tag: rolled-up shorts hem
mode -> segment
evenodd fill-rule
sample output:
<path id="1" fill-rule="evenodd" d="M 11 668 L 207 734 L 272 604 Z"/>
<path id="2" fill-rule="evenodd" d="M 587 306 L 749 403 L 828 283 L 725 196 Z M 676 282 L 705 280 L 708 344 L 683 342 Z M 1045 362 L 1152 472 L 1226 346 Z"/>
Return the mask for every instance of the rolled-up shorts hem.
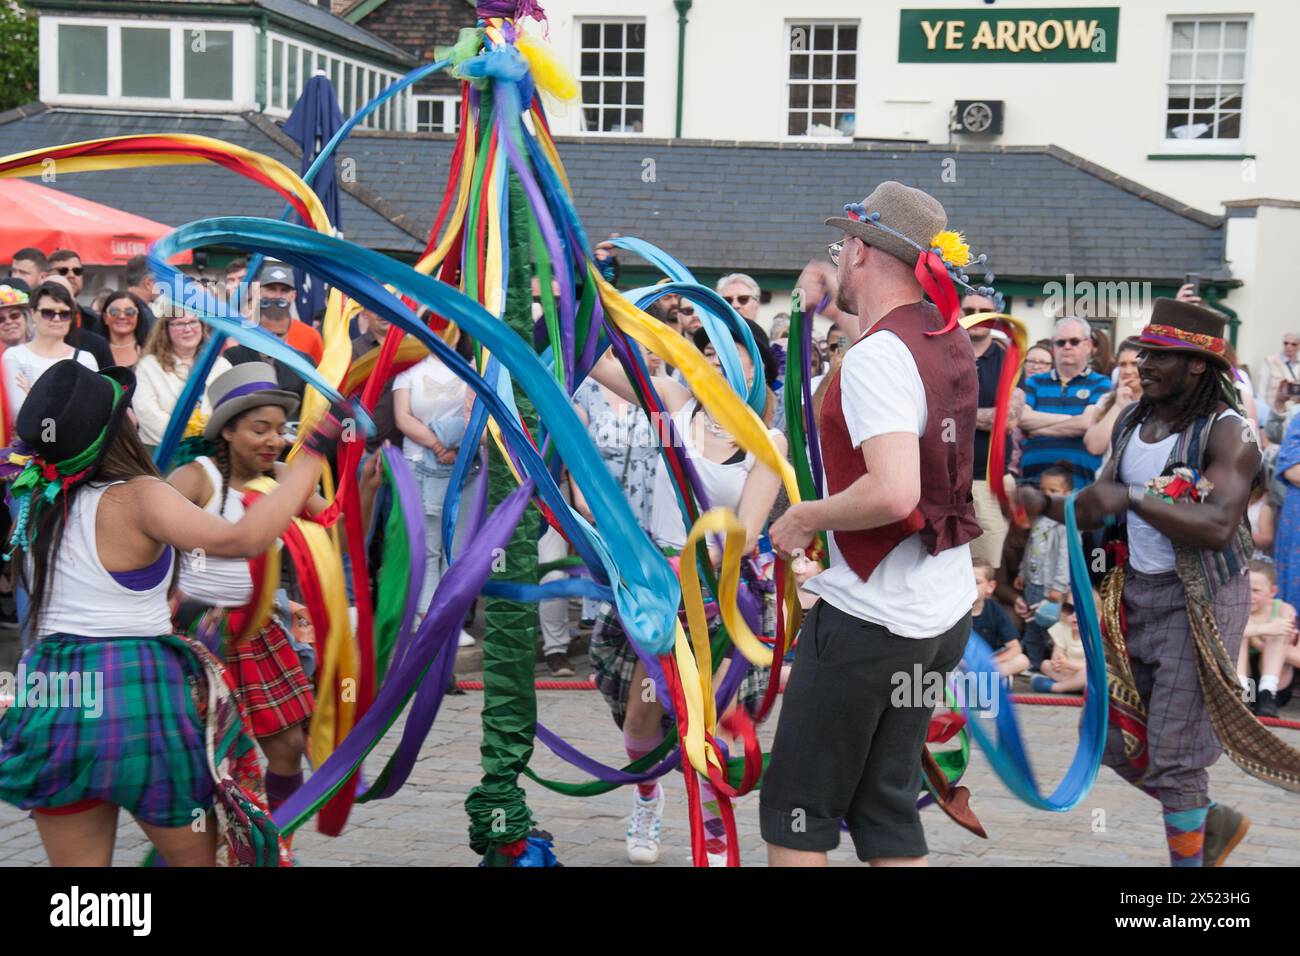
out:
<path id="1" fill-rule="evenodd" d="M 804 852 L 828 852 L 838 848 L 841 837 L 841 824 L 839 820 L 801 818 L 800 812 L 790 810 L 782 810 L 760 805 L 760 833 L 766 843 Z M 795 830 L 796 821 L 802 826 Z"/>

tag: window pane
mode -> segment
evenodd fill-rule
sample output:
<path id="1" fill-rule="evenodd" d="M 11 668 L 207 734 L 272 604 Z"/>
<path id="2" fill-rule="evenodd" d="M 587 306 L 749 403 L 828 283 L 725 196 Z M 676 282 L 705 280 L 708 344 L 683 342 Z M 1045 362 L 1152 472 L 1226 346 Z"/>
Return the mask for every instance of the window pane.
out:
<path id="1" fill-rule="evenodd" d="M 627 83 L 626 89 L 627 93 L 627 102 L 629 105 L 640 106 L 644 104 L 644 83 L 639 82 Z"/>
<path id="2" fill-rule="evenodd" d="M 816 79 L 826 79 L 828 80 L 832 78 L 833 64 L 834 57 L 830 55 L 815 55 L 812 57 L 813 63 L 813 77 Z"/>
<path id="3" fill-rule="evenodd" d="M 605 105 L 616 104 L 621 104 L 623 100 L 622 91 L 622 84 L 608 82 L 603 84 L 603 102 Z"/>
<path id="4" fill-rule="evenodd" d="M 1221 113 L 1217 133 L 1217 138 L 1226 139 L 1235 139 L 1240 138 L 1240 127 L 1241 113 L 1228 113 L 1222 115 Z"/>
<path id="5" fill-rule="evenodd" d="M 1170 79 L 1192 79 L 1193 54 L 1189 52 L 1187 53 L 1174 53 L 1171 56 L 1170 73 Z"/>
<path id="6" fill-rule="evenodd" d="M 854 108 L 856 104 L 856 87 L 852 85 L 838 85 L 836 88 L 835 107 L 837 110 Z"/>
<path id="7" fill-rule="evenodd" d="M 806 110 L 810 103 L 811 87 L 804 85 L 791 85 L 789 92 L 789 107 L 795 109 Z"/>
<path id="8" fill-rule="evenodd" d="M 851 113 L 837 113 L 836 129 L 843 135 L 847 137 L 852 137 L 855 131 L 855 114 Z"/>
<path id="9" fill-rule="evenodd" d="M 1225 85 L 1220 87 L 1220 109 L 1240 110 L 1242 107 L 1242 87 L 1238 85 Z"/>
<path id="10" fill-rule="evenodd" d="M 621 53 L 613 52 L 607 52 L 603 54 L 603 76 L 621 76 L 623 72 L 623 58 Z"/>
<path id="11" fill-rule="evenodd" d="M 856 26 L 841 26 L 839 30 L 838 47 L 840 50 L 856 52 L 857 48 L 857 36 L 858 30 Z"/>
<path id="12" fill-rule="evenodd" d="M 798 53 L 790 53 L 790 79 L 805 79 L 809 78 L 810 63 L 810 56 Z"/>
<path id="13" fill-rule="evenodd" d="M 291 107 L 298 97 L 299 83 L 300 48 L 293 45 L 287 45 L 288 64 L 287 97 L 286 108 Z"/>
<path id="14" fill-rule="evenodd" d="M 170 49 L 171 31 L 166 29 L 123 28 L 121 32 L 122 95 L 131 97 L 170 98 Z"/>
<path id="15" fill-rule="evenodd" d="M 354 66 L 351 64 L 345 64 L 343 72 L 343 98 L 344 106 L 343 111 L 346 116 L 356 112 L 354 101 Z"/>
<path id="16" fill-rule="evenodd" d="M 1193 49 L 1194 31 L 1194 24 L 1190 22 L 1178 22 L 1173 25 L 1172 48 L 1176 50 L 1189 50 Z"/>
<path id="17" fill-rule="evenodd" d="M 1180 110 L 1185 111 L 1190 109 L 1190 105 L 1191 87 L 1183 85 L 1170 86 L 1169 94 L 1168 107 L 1171 110 Z"/>
<path id="18" fill-rule="evenodd" d="M 1196 57 L 1195 80 L 1213 80 L 1219 78 L 1219 55 L 1217 51 L 1209 53 L 1198 50 Z"/>
<path id="19" fill-rule="evenodd" d="M 621 48 L 623 45 L 623 25 L 616 23 L 604 24 L 604 48 Z"/>
<path id="20" fill-rule="evenodd" d="M 1176 139 L 1186 138 L 1189 119 L 1186 113 L 1177 112 L 1168 114 L 1166 126 L 1166 137 Z"/>
<path id="21" fill-rule="evenodd" d="M 186 44 L 184 58 L 184 97 L 190 99 L 229 100 L 233 98 L 233 32 L 225 30 L 188 30 L 183 34 Z"/>
<path id="22" fill-rule="evenodd" d="M 813 39 L 812 48 L 816 50 L 830 50 L 834 49 L 834 32 L 835 28 L 832 26 L 817 26 L 813 28 L 812 41 Z"/>
<path id="23" fill-rule="evenodd" d="M 341 61 L 333 58 L 330 62 L 330 72 L 331 84 L 337 93 L 339 89 L 340 77 L 340 71 Z"/>
<path id="24" fill-rule="evenodd" d="M 1224 49 L 1246 50 L 1246 42 L 1247 24 L 1240 22 L 1225 24 L 1224 33 Z"/>
<path id="25" fill-rule="evenodd" d="M 1245 52 L 1241 53 L 1224 53 L 1222 61 L 1221 76 L 1224 79 L 1240 80 L 1244 79 L 1244 70 Z"/>
<path id="26" fill-rule="evenodd" d="M 833 92 L 833 87 L 829 85 L 817 85 L 812 88 L 812 102 L 814 107 L 819 108 L 828 108 L 832 106 Z"/>
<path id="27" fill-rule="evenodd" d="M 71 25 L 59 25 L 58 55 L 59 59 L 59 92 L 65 94 L 107 95 L 107 27 Z"/>
<path id="28" fill-rule="evenodd" d="M 795 136 L 805 135 L 807 132 L 807 127 L 806 114 L 798 113 L 791 113 L 789 118 L 788 129 L 788 135 Z"/>
<path id="29" fill-rule="evenodd" d="M 641 52 L 627 54 L 625 62 L 626 75 L 630 76 L 643 77 L 645 74 L 645 54 Z"/>
<path id="30" fill-rule="evenodd" d="M 854 79 L 856 76 L 856 54 L 842 54 L 837 57 L 836 70 L 836 78 L 841 80 L 848 79 Z"/>
<path id="31" fill-rule="evenodd" d="M 598 48 L 600 44 L 601 28 L 599 24 L 595 24 L 587 23 L 582 25 L 582 44 L 583 48 L 591 49 Z"/>
<path id="32" fill-rule="evenodd" d="M 584 110 L 585 127 L 587 131 L 595 131 L 599 129 L 600 115 L 600 110 L 597 108 L 588 108 Z"/>
<path id="33" fill-rule="evenodd" d="M 582 94 L 583 102 L 588 105 L 599 105 L 601 84 L 597 82 L 584 82 L 582 85 Z"/>
<path id="34" fill-rule="evenodd" d="M 271 68 L 271 101 L 274 106 L 285 108 L 284 79 L 283 75 L 284 63 L 284 43 L 275 39 L 272 43 Z"/>
<path id="35" fill-rule="evenodd" d="M 789 49 L 792 51 L 808 51 L 811 47 L 811 25 L 805 24 L 799 24 L 790 26 L 789 43 Z"/>
<path id="36" fill-rule="evenodd" d="M 626 131 L 631 132 L 638 133 L 643 131 L 643 110 L 639 109 L 627 109 L 625 119 Z"/>
<path id="37" fill-rule="evenodd" d="M 626 48 L 631 49 L 645 50 L 645 27 L 643 23 L 633 23 L 627 25 L 626 32 Z"/>
<path id="38" fill-rule="evenodd" d="M 831 113 L 827 112 L 814 112 L 811 117 L 811 121 L 814 126 L 832 127 L 833 123 L 833 117 Z M 824 134 L 827 130 L 818 130 L 818 134 Z"/>
<path id="39" fill-rule="evenodd" d="M 1209 22 L 1202 21 L 1198 23 L 1197 44 L 1197 50 L 1217 50 L 1221 45 L 1221 24 L 1217 22 Z"/>
<path id="40" fill-rule="evenodd" d="M 600 67 L 600 54 L 596 52 L 585 52 L 581 54 L 581 76 L 598 76 Z"/>

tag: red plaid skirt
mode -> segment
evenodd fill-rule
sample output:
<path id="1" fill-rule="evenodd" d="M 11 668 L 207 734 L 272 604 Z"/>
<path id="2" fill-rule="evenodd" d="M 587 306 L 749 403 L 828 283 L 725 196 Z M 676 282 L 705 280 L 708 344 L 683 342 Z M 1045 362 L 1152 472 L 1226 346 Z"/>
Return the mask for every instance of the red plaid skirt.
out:
<path id="1" fill-rule="evenodd" d="M 309 719 L 315 708 L 312 686 L 284 632 L 276 623 L 271 622 L 262 631 L 227 651 L 226 664 L 236 683 L 236 694 L 251 721 L 254 737 L 267 737 L 288 729 Z"/>

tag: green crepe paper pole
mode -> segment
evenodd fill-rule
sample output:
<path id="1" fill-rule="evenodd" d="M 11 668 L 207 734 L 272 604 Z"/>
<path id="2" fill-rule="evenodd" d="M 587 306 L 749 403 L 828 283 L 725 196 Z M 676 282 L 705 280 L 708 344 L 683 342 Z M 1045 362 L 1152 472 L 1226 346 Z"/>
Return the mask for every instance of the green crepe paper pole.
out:
<path id="1" fill-rule="evenodd" d="M 496 847 L 527 838 L 533 826 L 533 817 L 517 779 L 526 769 L 533 753 L 537 706 L 535 685 L 535 652 L 538 629 L 538 604 L 495 598 L 485 598 L 486 631 L 483 644 L 482 781 L 464 801 L 469 817 L 469 843 L 488 866 L 511 866 L 513 861 L 492 850 Z M 528 342 L 533 343 L 527 198 L 517 174 L 509 173 L 509 257 L 505 323 Z M 504 571 L 493 573 L 493 579 L 537 583 L 540 511 L 531 503 L 507 544 Z M 488 491 L 490 508 L 494 508 L 517 487 L 507 463 L 494 443 L 489 448 Z M 524 391 L 516 386 L 515 397 L 523 426 L 536 435 L 537 411 Z"/>
<path id="2" fill-rule="evenodd" d="M 381 683 L 387 671 L 411 588 L 422 589 L 423 582 L 412 581 L 410 549 L 414 546 L 425 547 L 423 542 L 408 542 L 405 516 L 395 499 L 385 522 L 381 565 L 379 567 L 376 593 L 377 597 L 374 618 L 374 637 L 376 660 L 376 686 Z M 389 464 L 381 457 L 389 488 L 396 489 Z"/>
<path id="3" fill-rule="evenodd" d="M 806 316 L 802 308 L 800 289 L 795 289 L 790 318 L 790 327 L 787 343 L 786 377 L 783 395 L 791 460 L 795 471 L 801 498 L 806 501 L 817 499 L 816 487 L 809 460 L 803 410 L 803 371 L 808 359 L 803 353 L 803 326 Z M 826 532 L 818 532 L 822 554 L 829 554 Z"/>

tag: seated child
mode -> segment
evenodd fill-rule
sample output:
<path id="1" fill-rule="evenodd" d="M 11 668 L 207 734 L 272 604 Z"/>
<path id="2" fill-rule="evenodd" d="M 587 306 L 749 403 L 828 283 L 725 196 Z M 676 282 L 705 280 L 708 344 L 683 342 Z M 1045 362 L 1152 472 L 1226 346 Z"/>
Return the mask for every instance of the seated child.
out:
<path id="1" fill-rule="evenodd" d="M 976 581 L 977 597 L 972 609 L 972 628 L 995 653 L 995 660 L 1002 678 L 1010 678 L 1029 669 L 1029 660 L 1022 651 L 1018 633 L 1009 615 L 993 597 L 996 588 L 995 571 L 990 562 L 982 558 L 975 558 L 972 563 Z"/>
<path id="2" fill-rule="evenodd" d="M 1068 598 L 1062 603 L 1060 620 L 1047 630 L 1053 645 L 1051 656 L 1043 661 L 1040 669 L 1041 673 L 1032 679 L 1031 686 L 1036 693 L 1078 693 L 1084 691 L 1086 684 L 1086 660 L 1073 602 Z M 1092 599 L 1100 606 L 1100 595 L 1094 590 Z"/>
<path id="3" fill-rule="evenodd" d="M 1254 710 L 1258 716 L 1278 717 L 1278 708 L 1290 700 L 1297 667 L 1300 663 L 1300 645 L 1296 625 L 1297 612 L 1290 604 L 1276 599 L 1277 589 L 1275 567 L 1271 562 L 1252 560 L 1249 566 L 1251 594 L 1251 614 L 1246 626 L 1238 657 L 1237 670 L 1243 684 L 1248 687 L 1254 682 L 1256 687 Z"/>
<path id="4" fill-rule="evenodd" d="M 1025 621 L 1023 644 L 1031 669 L 1039 670 L 1044 659 L 1050 656 L 1052 643 L 1046 631 L 1052 622 L 1041 623 L 1037 613 L 1040 606 L 1055 612 L 1055 606 L 1067 598 L 1070 592 L 1068 542 L 1064 525 L 1042 514 L 1031 525 L 1028 541 L 1015 586 L 1024 595 L 1015 601 L 1015 611 Z M 1066 496 L 1073 488 L 1073 476 L 1069 469 L 1054 464 L 1041 472 L 1039 488 L 1046 495 Z"/>

